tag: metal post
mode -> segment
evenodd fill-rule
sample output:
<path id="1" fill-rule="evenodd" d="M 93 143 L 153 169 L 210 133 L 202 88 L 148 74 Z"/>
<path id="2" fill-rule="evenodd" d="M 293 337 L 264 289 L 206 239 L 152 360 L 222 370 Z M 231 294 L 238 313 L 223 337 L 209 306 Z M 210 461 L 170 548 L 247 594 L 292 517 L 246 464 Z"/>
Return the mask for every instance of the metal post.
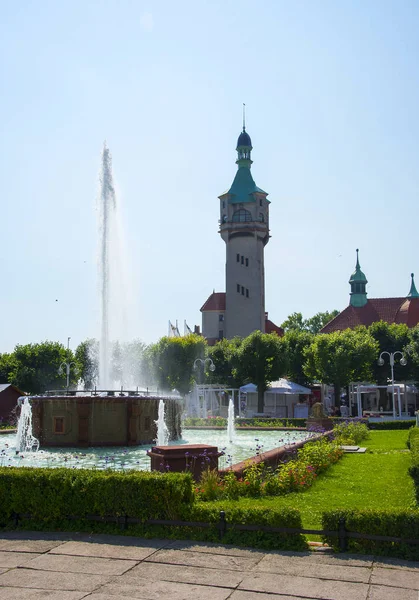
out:
<path id="1" fill-rule="evenodd" d="M 219 539 L 221 540 L 224 536 L 226 532 L 227 526 L 226 520 L 225 511 L 220 511 L 220 518 L 218 526 L 219 534 Z"/>

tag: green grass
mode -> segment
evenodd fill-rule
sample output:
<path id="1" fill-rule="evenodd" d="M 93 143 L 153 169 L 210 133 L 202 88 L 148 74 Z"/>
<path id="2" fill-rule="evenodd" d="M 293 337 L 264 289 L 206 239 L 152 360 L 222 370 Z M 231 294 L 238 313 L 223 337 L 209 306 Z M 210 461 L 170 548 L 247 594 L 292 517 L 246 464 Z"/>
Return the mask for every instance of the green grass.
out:
<path id="1" fill-rule="evenodd" d="M 408 430 L 394 430 L 392 431 L 371 431 L 369 439 L 361 444 L 368 449 L 366 454 L 345 454 L 342 459 L 320 476 L 312 487 L 303 492 L 289 494 L 285 496 L 259 499 L 243 498 L 238 501 L 242 505 L 254 506 L 257 504 L 267 506 L 290 506 L 301 510 L 304 528 L 321 528 L 321 516 L 324 509 L 349 508 L 375 508 L 380 509 L 407 508 L 415 506 L 413 482 L 407 472 L 410 465 L 410 454 L 407 450 L 406 443 L 408 435 Z M 219 502 L 220 508 L 222 503 L 228 511 L 229 502 Z"/>

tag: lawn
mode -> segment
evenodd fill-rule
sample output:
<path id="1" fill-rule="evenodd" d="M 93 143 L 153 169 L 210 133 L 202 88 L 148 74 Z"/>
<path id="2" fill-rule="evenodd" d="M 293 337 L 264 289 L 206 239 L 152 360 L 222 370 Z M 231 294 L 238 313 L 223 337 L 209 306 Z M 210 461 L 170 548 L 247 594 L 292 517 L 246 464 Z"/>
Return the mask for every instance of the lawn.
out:
<path id="1" fill-rule="evenodd" d="M 369 439 L 361 444 L 368 449 L 366 454 L 345 454 L 342 459 L 320 476 L 312 487 L 303 492 L 289 494 L 285 496 L 259 499 L 244 498 L 238 501 L 241 505 L 290 506 L 297 508 L 301 511 L 304 528 L 321 528 L 321 514 L 325 508 L 375 508 L 379 509 L 404 508 L 415 506 L 413 483 L 407 471 L 410 464 L 410 454 L 406 446 L 408 430 L 393 430 L 391 431 L 371 431 Z M 229 503 L 223 502 L 227 510 Z"/>

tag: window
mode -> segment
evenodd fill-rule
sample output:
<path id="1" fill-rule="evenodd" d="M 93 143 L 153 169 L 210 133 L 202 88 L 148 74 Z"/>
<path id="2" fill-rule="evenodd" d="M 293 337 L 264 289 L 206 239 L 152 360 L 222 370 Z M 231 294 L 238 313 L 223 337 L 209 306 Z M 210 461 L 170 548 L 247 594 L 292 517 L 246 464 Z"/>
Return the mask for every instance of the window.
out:
<path id="1" fill-rule="evenodd" d="M 260 204 L 261 208 L 263 205 L 263 201 L 264 200 L 260 199 Z"/>
<path id="2" fill-rule="evenodd" d="M 240 256 L 238 253 L 236 256 L 236 261 L 239 262 L 240 262 Z"/>
<path id="3" fill-rule="evenodd" d="M 249 265 L 249 260 L 247 257 L 245 263 L 246 267 L 250 266 Z"/>
<path id="4" fill-rule="evenodd" d="M 241 290 L 241 294 L 244 295 L 244 288 L 242 285 Z"/>
<path id="5" fill-rule="evenodd" d="M 219 330 L 219 339 L 223 339 L 224 336 L 223 331 L 224 330 Z"/>
<path id="6" fill-rule="evenodd" d="M 222 223 L 226 223 L 227 221 L 227 216 L 225 215 L 223 215 L 222 219 Z"/>
<path id="7" fill-rule="evenodd" d="M 241 285 L 237 284 L 237 292 L 240 293 L 240 286 Z"/>
<path id="8" fill-rule="evenodd" d="M 225 209 L 225 202 L 223 199 L 222 204 L 222 208 Z"/>
<path id="9" fill-rule="evenodd" d="M 249 289 L 246 288 L 246 297 L 249 298 Z"/>
<path id="10" fill-rule="evenodd" d="M 264 222 L 264 217 L 263 213 L 259 213 L 259 220 L 260 222 Z"/>
<path id="11" fill-rule="evenodd" d="M 241 264 L 244 264 L 244 256 L 241 256 Z"/>
<path id="12" fill-rule="evenodd" d="M 149 431 L 151 428 L 151 418 L 150 416 L 146 416 L 144 420 L 144 427 L 145 431 Z"/>
<path id="13" fill-rule="evenodd" d="M 224 314 L 219 314 L 219 322 L 223 322 L 224 320 Z"/>
<path id="14" fill-rule="evenodd" d="M 64 428 L 64 417 L 54 417 L 53 429 L 54 433 L 59 434 L 63 434 L 65 433 Z"/>
<path id="15" fill-rule="evenodd" d="M 235 222 L 248 222 L 252 221 L 252 216 L 250 212 L 245 209 L 241 209 L 234 212 L 232 217 L 232 221 Z"/>

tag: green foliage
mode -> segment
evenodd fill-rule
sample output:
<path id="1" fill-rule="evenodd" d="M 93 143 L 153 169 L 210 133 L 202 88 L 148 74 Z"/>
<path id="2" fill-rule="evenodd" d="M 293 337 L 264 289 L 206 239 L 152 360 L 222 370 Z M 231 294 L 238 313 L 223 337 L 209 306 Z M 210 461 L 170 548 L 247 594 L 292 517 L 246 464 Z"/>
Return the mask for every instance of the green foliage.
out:
<path id="1" fill-rule="evenodd" d="M 377 341 L 379 348 L 379 354 L 384 351 L 390 352 L 403 351 L 410 341 L 409 332 L 409 328 L 404 324 L 389 324 L 383 321 L 379 321 L 372 324 L 368 329 L 373 338 Z M 384 356 L 385 362 L 384 366 L 379 366 L 376 360 L 372 362 L 372 380 L 377 382 L 380 385 L 387 385 L 387 380 L 390 376 L 390 368 L 388 356 Z M 395 359 L 394 370 L 394 376 L 396 381 L 405 381 L 410 379 L 411 373 L 410 374 L 411 361 L 408 361 L 407 366 L 401 366 L 398 360 L 399 356 Z"/>
<path id="2" fill-rule="evenodd" d="M 348 385 L 352 381 L 367 381 L 371 379 L 371 367 L 378 355 L 378 344 L 365 327 L 359 327 L 353 330 L 348 329 L 327 334 L 316 335 L 310 346 L 305 351 L 306 358 L 305 371 L 309 378 L 326 383 L 332 383 L 335 388 L 335 401 L 339 402 L 341 388 Z"/>
<path id="3" fill-rule="evenodd" d="M 330 312 L 328 311 L 316 313 L 313 317 L 307 319 L 303 319 L 302 313 L 293 312 L 281 325 L 285 332 L 296 331 L 307 332 L 312 334 L 316 334 L 331 320 L 339 314 L 339 310 L 334 310 Z"/>
<path id="4" fill-rule="evenodd" d="M 395 421 L 387 420 L 389 421 L 375 422 L 368 422 L 368 428 L 371 430 L 407 430 L 411 428 L 415 423 L 411 420 L 405 420 Z"/>
<path id="5" fill-rule="evenodd" d="M 75 359 L 78 370 L 78 375 L 83 384 L 84 389 L 93 389 L 97 385 L 99 372 L 99 344 L 97 340 L 91 338 L 80 343 L 77 347 L 75 353 Z"/>
<path id="6" fill-rule="evenodd" d="M 183 505 L 191 505 L 194 500 L 191 475 L 187 473 L 175 473 L 165 474 L 136 471 L 120 473 L 114 471 L 35 468 L 16 468 L 0 467 L 0 515 L 6 525 L 15 513 L 30 514 L 38 523 L 65 521 L 68 514 L 82 518 L 89 514 L 104 516 L 128 516 L 143 519 L 178 519 Z"/>
<path id="7" fill-rule="evenodd" d="M 44 342 L 16 346 L 12 355 L 8 360 L 11 369 L 8 375 L 8 381 L 23 391 L 33 394 L 40 394 L 49 389 L 65 389 L 66 383 L 65 370 L 63 374 L 58 373 L 60 366 L 63 362 L 74 361 L 74 357 L 72 351 L 68 351 L 63 345 L 57 342 L 44 341 Z M 75 386 L 77 383 L 78 376 L 74 368 L 71 371 L 70 385 Z"/>
<path id="8" fill-rule="evenodd" d="M 313 335 L 306 331 L 301 331 L 294 329 L 290 329 L 284 336 L 282 339 L 283 350 L 285 354 L 287 362 L 286 373 L 287 377 L 292 381 L 302 385 L 306 385 L 311 382 L 304 371 L 305 355 L 305 351 L 311 344 L 313 340 Z"/>
<path id="9" fill-rule="evenodd" d="M 196 359 L 205 356 L 206 348 L 206 341 L 202 337 L 195 334 L 191 334 L 187 336 L 174 338 L 164 337 L 150 347 L 149 352 L 149 356 L 159 388 L 165 390 L 178 390 L 180 394 L 184 395 L 190 391 L 194 377 L 193 366 Z"/>
<path id="10" fill-rule="evenodd" d="M 409 539 L 419 539 L 419 510 L 396 510 L 356 509 L 349 510 L 338 509 L 324 512 L 322 519 L 322 525 L 325 530 L 338 531 L 339 519 L 344 518 L 347 531 L 375 535 L 398 537 Z M 348 538 L 348 552 L 376 555 L 397 557 L 412 560 L 419 560 L 419 544 L 411 545 L 405 542 L 391 542 Z M 325 536 L 324 540 L 338 552 L 338 538 L 330 536 Z"/>
<path id="11" fill-rule="evenodd" d="M 410 449 L 411 465 L 409 469 L 409 473 L 413 480 L 415 489 L 416 501 L 419 504 L 419 428 L 415 427 L 410 429 L 408 437 L 408 445 Z"/>
<path id="12" fill-rule="evenodd" d="M 208 355 L 212 360 L 216 369 L 213 371 L 208 370 L 206 374 L 208 383 L 214 383 L 227 385 L 230 387 L 236 388 L 240 386 L 241 382 L 235 377 L 235 367 L 237 360 L 237 353 L 242 342 L 242 338 L 236 337 L 230 340 L 225 338 L 219 341 L 213 346 L 208 348 Z"/>
<path id="13" fill-rule="evenodd" d="M 370 435 L 368 427 L 365 423 L 347 420 L 334 426 L 333 430 L 336 443 L 343 445 L 356 445 L 369 438 Z"/>
<path id="14" fill-rule="evenodd" d="M 11 383 L 10 378 L 15 368 L 16 368 L 14 359 L 14 355 L 9 353 L 0 354 L 0 384 Z"/>
<path id="15" fill-rule="evenodd" d="M 275 334 L 263 334 L 257 330 L 245 338 L 237 352 L 237 362 L 234 371 L 236 378 L 243 383 L 253 382 L 258 388 L 258 412 L 263 414 L 264 404 L 264 393 L 267 389 L 270 382 L 276 380 L 286 373 L 286 361 L 280 338 Z"/>
<path id="16" fill-rule="evenodd" d="M 294 428 L 298 427 L 302 428 L 306 428 L 306 419 L 293 418 L 287 419 L 281 419 L 266 417 L 255 417 L 253 418 L 236 418 L 235 423 L 238 428 L 264 427 L 265 428 Z M 216 426 L 223 427 L 227 427 L 227 418 L 215 416 L 213 417 L 204 418 L 194 417 L 188 417 L 184 419 L 183 424 L 184 428 L 193 427 L 211 427 Z"/>

